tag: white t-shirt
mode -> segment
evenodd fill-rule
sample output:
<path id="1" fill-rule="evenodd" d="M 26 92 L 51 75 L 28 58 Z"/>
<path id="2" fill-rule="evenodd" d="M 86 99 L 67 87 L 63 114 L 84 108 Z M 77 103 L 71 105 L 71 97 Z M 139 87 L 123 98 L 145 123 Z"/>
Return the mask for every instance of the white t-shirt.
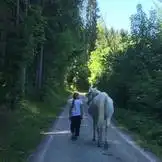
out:
<path id="1" fill-rule="evenodd" d="M 81 100 L 80 99 L 76 99 L 75 101 L 74 99 L 74 105 L 72 109 L 72 114 L 70 115 L 74 116 L 78 116 L 81 115 L 81 105 L 83 104 Z"/>

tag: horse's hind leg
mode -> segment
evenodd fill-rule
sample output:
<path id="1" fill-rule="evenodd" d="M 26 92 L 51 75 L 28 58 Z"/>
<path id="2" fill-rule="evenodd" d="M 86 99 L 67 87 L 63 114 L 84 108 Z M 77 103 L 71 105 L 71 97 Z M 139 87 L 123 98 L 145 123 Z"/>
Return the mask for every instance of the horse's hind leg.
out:
<path id="1" fill-rule="evenodd" d="M 102 139 L 102 128 L 97 128 L 98 138 L 98 145 L 97 143 L 98 147 L 101 147 Z"/>
<path id="2" fill-rule="evenodd" d="M 98 137 L 97 146 L 100 147 L 101 146 L 100 143 L 100 131 L 98 127 L 97 128 L 97 133 Z"/>
<path id="3" fill-rule="evenodd" d="M 105 129 L 105 136 L 104 149 L 108 149 L 108 145 L 107 134 L 108 126 L 106 124 Z"/>
<path id="4" fill-rule="evenodd" d="M 109 121 L 107 122 L 107 120 L 105 121 L 105 142 L 104 142 L 104 149 L 108 149 L 108 139 L 107 139 L 107 131 L 108 131 L 108 128 L 110 124 Z M 109 119 L 108 119 L 109 120 Z"/>
<path id="5" fill-rule="evenodd" d="M 95 119 L 93 119 L 93 137 L 92 141 L 95 141 L 96 139 L 96 130 Z"/>

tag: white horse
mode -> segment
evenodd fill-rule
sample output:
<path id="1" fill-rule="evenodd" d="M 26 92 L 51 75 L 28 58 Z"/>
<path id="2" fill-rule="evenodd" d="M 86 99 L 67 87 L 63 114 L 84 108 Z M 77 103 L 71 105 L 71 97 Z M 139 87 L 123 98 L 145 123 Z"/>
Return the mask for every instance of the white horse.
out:
<path id="1" fill-rule="evenodd" d="M 90 87 L 89 90 L 88 95 L 87 93 L 88 102 L 87 102 L 89 106 L 88 112 L 92 118 L 93 120 L 93 141 L 97 140 L 96 139 L 96 129 L 97 127 L 98 141 L 98 147 L 102 146 L 101 145 L 102 139 L 103 128 L 105 128 L 104 139 L 105 139 L 104 144 L 104 148 L 106 149 L 108 148 L 107 131 L 109 126 L 110 128 L 111 119 L 113 115 L 114 111 L 114 109 L 113 100 L 109 97 L 107 93 L 103 92 L 100 91 L 95 88 Z"/>

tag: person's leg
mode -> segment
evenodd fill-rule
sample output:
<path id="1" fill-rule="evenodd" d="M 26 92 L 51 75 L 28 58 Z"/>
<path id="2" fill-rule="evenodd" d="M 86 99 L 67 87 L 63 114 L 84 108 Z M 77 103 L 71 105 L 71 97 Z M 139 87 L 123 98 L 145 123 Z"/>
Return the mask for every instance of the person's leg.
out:
<path id="1" fill-rule="evenodd" d="M 76 127 L 75 136 L 78 137 L 80 133 L 80 129 L 81 121 L 81 116 L 77 116 L 76 119 Z"/>
<path id="2" fill-rule="evenodd" d="M 71 121 L 70 128 L 72 135 L 73 136 L 74 136 L 75 130 L 75 118 L 73 117 L 71 117 Z"/>

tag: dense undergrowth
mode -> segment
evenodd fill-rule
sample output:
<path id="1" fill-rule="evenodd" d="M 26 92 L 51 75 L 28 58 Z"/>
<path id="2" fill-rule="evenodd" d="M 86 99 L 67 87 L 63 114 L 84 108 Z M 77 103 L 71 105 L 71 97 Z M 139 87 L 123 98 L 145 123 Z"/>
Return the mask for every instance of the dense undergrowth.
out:
<path id="1" fill-rule="evenodd" d="M 49 127 L 51 127 L 58 113 L 63 110 L 61 109 L 64 105 L 66 103 L 69 92 L 67 92 L 62 90 L 56 93 L 52 96 L 48 96 L 48 101 L 44 102 L 40 102 L 32 101 L 27 99 L 22 100 L 20 104 L 20 109 L 13 112 L 14 111 L 7 111 L 5 121 L 0 121 L 4 123 L 5 124 L 1 124 L 1 141 L 0 139 L 1 146 L 0 148 L 1 152 L 0 157 L 1 161 L 10 161 L 14 162 L 25 161 L 31 153 L 33 153 L 40 142 L 44 135 L 41 135 L 41 131 L 48 131 Z"/>
<path id="2" fill-rule="evenodd" d="M 157 118 L 156 116 L 152 116 L 152 114 L 148 114 L 134 111 L 122 109 L 123 108 L 117 108 L 115 114 L 115 118 L 117 122 L 117 125 L 127 133 L 133 137 L 133 140 L 135 140 L 137 144 L 144 148 L 145 150 L 153 153 L 159 157 L 162 158 L 162 153 L 161 144 L 162 138 L 161 133 L 162 135 L 162 129 L 161 120 L 157 120 Z"/>

